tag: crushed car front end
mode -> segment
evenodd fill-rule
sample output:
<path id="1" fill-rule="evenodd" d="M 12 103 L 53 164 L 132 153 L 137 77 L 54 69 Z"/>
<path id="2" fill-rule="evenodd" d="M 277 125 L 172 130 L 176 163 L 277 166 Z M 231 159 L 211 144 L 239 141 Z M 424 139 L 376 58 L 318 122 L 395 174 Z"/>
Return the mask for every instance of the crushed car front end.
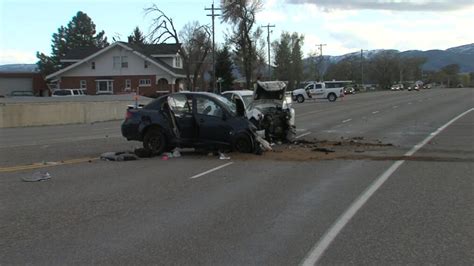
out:
<path id="1" fill-rule="evenodd" d="M 291 95 L 286 95 L 286 84 L 281 81 L 272 81 L 262 82 L 258 81 L 254 88 L 253 101 L 248 109 L 248 117 L 256 126 L 258 130 L 265 130 L 265 139 L 271 142 L 280 141 L 293 141 L 296 133 L 295 126 L 295 110 L 291 106 Z"/>

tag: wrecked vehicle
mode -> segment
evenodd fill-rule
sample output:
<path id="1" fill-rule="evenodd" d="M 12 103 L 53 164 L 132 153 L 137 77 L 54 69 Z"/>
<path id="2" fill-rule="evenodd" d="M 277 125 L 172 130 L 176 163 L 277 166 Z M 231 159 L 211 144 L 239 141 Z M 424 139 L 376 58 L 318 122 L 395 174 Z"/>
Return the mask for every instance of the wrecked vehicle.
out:
<path id="1" fill-rule="evenodd" d="M 121 125 L 122 135 L 128 140 L 134 140 L 143 142 L 143 147 L 157 155 L 176 147 L 185 148 L 193 148 L 205 150 L 234 150 L 247 153 L 253 152 L 260 153 L 263 145 L 268 147 L 267 143 L 257 135 L 255 126 L 243 117 L 243 113 L 238 113 L 234 104 L 223 97 L 215 94 L 203 92 L 181 92 L 163 96 L 140 108 L 133 108 L 127 109 L 125 121 Z"/>
<path id="2" fill-rule="evenodd" d="M 237 107 L 242 106 L 245 110 L 247 118 L 256 126 L 258 130 L 264 130 L 265 139 L 270 142 L 279 141 L 293 141 L 296 135 L 295 122 L 295 112 L 291 105 L 292 100 L 290 95 L 286 96 L 286 84 L 281 81 L 271 81 L 263 82 L 257 81 L 254 87 L 254 91 L 243 90 L 239 91 L 227 91 L 223 93 L 223 96 L 235 103 Z"/>

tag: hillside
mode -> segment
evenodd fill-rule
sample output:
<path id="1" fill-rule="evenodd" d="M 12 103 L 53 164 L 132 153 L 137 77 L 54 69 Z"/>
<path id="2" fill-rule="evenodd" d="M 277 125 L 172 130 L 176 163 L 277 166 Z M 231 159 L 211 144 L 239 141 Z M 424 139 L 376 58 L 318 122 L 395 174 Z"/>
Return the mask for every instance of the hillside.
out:
<path id="1" fill-rule="evenodd" d="M 427 50 L 429 51 L 411 50 L 402 52 L 395 50 L 393 51 L 399 52 L 402 57 L 423 57 L 427 59 L 426 63 L 423 66 L 423 70 L 439 70 L 443 67 L 450 64 L 459 64 L 461 72 L 474 72 L 474 43 L 451 48 L 444 50 Z M 354 56 L 360 56 L 360 53 L 356 52 L 337 56 L 324 56 L 325 68 L 331 63 L 336 63 L 346 58 Z M 382 51 L 387 51 L 383 49 L 364 51 L 364 57 L 369 59 Z M 313 57 L 303 59 L 306 67 L 310 64 L 315 62 Z"/>

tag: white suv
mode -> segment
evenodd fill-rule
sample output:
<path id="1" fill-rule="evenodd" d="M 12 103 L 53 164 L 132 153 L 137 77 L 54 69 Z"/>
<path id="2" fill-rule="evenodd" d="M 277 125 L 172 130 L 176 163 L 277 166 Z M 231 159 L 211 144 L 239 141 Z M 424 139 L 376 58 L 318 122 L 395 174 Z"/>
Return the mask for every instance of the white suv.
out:
<path id="1" fill-rule="evenodd" d="M 82 96 L 86 95 L 86 93 L 84 89 L 58 89 L 53 92 L 52 97 L 59 97 L 76 96 Z"/>

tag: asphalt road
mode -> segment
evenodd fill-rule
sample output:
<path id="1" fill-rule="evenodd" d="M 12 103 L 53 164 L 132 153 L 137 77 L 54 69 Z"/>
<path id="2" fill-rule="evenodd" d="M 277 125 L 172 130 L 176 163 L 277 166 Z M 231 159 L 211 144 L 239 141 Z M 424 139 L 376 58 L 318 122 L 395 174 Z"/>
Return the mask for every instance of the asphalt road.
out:
<path id="1" fill-rule="evenodd" d="M 247 157 L 231 154 L 232 160 L 224 161 L 215 157 L 190 153 L 166 161 L 156 158 L 125 162 L 110 162 L 93 160 L 103 152 L 132 149 L 141 144 L 126 141 L 119 136 L 119 121 L 96 124 L 9 129 L 0 129 L 0 264 L 45 264 L 50 265 L 79 264 L 244 265 L 353 264 L 363 265 L 408 264 L 474 265 L 474 259 L 474 177 L 474 89 L 463 89 L 384 92 L 349 95 L 344 100 L 333 103 L 320 100 L 295 105 L 299 140 L 361 140 L 365 142 L 389 144 L 374 151 L 360 151 L 360 156 L 294 158 L 281 156 L 277 160 L 269 154 Z M 52 177 L 49 181 L 28 183 L 19 180 L 38 171 L 48 171 Z"/>

